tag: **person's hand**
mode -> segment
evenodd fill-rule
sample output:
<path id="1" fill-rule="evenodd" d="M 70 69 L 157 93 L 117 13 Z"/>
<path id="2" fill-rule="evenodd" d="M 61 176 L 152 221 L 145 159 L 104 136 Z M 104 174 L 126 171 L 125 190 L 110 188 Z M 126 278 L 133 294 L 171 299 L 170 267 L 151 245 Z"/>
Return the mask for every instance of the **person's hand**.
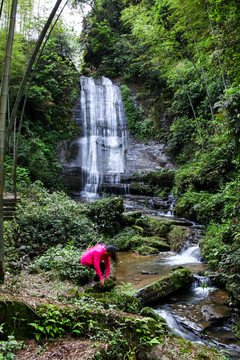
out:
<path id="1" fill-rule="evenodd" d="M 100 282 L 103 287 L 104 284 L 104 279 L 101 279 Z"/>

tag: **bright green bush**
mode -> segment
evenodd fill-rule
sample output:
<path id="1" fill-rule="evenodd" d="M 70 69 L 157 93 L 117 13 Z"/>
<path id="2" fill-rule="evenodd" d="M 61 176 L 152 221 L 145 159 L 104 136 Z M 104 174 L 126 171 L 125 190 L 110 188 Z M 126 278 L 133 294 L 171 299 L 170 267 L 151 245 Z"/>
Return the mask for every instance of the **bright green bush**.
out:
<path id="1" fill-rule="evenodd" d="M 30 172 L 27 168 L 19 166 L 17 166 L 16 173 L 16 177 L 17 187 L 18 191 L 24 190 L 28 188 L 31 183 Z M 7 155 L 5 161 L 4 165 L 5 183 L 5 192 L 13 192 L 13 160 L 8 156 Z"/>
<path id="2" fill-rule="evenodd" d="M 56 143 L 55 142 L 54 136 L 49 136 L 48 139 L 41 139 L 36 135 L 29 138 L 22 138 L 20 144 L 20 151 L 18 161 L 23 167 L 27 169 L 29 177 L 32 182 L 38 180 L 42 181 L 47 188 L 52 189 L 62 189 L 63 187 L 61 183 L 60 178 L 61 165 L 58 163 L 55 152 Z"/>
<path id="3" fill-rule="evenodd" d="M 161 237 L 166 238 L 172 227 L 172 221 L 166 220 L 160 220 L 156 218 L 150 218 L 149 216 L 148 221 L 149 230 L 157 236 Z"/>
<path id="4" fill-rule="evenodd" d="M 239 248 L 240 242 L 240 223 L 235 220 L 233 221 L 229 221 L 223 224 L 219 224 L 213 223 L 208 226 L 206 234 L 204 238 L 200 243 L 200 247 L 202 252 L 203 257 L 207 260 L 209 266 L 219 272 L 219 280 L 232 295 L 235 301 L 240 302 L 240 288 L 239 284 L 240 278 L 240 252 Z"/>
<path id="5" fill-rule="evenodd" d="M 214 220 L 219 221 L 221 217 L 221 213 L 223 209 L 223 199 L 221 193 L 213 194 L 213 195 L 206 191 L 197 192 L 189 190 L 175 203 L 175 211 L 177 215 L 183 216 L 190 219 L 198 221 L 205 224 L 210 222 Z"/>
<path id="6" fill-rule="evenodd" d="M 83 285 L 89 282 L 93 278 L 95 273 L 93 269 L 83 266 L 80 261 L 81 257 L 83 251 L 78 249 L 73 246 L 68 245 L 62 248 L 57 248 L 53 247 L 49 249 L 40 257 L 36 259 L 31 267 L 33 271 L 36 267 L 46 272 L 52 272 L 53 276 L 55 276 L 63 280 L 70 280 L 76 283 Z"/>
<path id="7" fill-rule="evenodd" d="M 224 254 L 224 253 L 228 252 L 229 248 L 228 244 L 224 243 L 223 239 L 225 230 L 225 227 L 222 225 L 214 223 L 212 223 L 207 229 L 204 239 L 204 240 L 201 241 L 199 245 L 201 249 L 201 252 L 203 256 L 208 262 L 208 263 L 214 270 L 218 270 L 219 266 L 219 262 L 220 262 Z"/>
<path id="8" fill-rule="evenodd" d="M 121 90 L 122 98 L 124 105 L 129 128 L 130 132 L 135 134 L 138 133 L 139 121 L 140 123 L 141 117 L 141 113 L 134 103 L 131 94 L 131 90 L 125 85 L 121 85 Z"/>
<path id="9" fill-rule="evenodd" d="M 108 236 L 112 236 L 118 232 L 120 225 L 120 217 L 124 210 L 122 198 L 118 197 L 113 197 L 111 198 L 106 198 L 98 201 L 86 203 L 81 207 L 81 212 L 88 217 L 92 221 L 94 225 L 94 229 L 101 234 Z"/>
<path id="10" fill-rule="evenodd" d="M 42 248 L 46 249 L 54 245 L 61 244 L 65 245 L 70 242 L 77 247 L 85 247 L 91 244 L 95 244 L 100 241 L 100 237 L 94 229 L 91 220 L 86 217 L 82 212 L 82 205 L 72 200 L 65 194 L 61 192 L 50 193 L 35 184 L 29 190 L 27 196 L 23 198 L 17 209 L 15 217 L 15 240 L 19 240 L 21 243 L 30 244 L 32 243 Z"/>

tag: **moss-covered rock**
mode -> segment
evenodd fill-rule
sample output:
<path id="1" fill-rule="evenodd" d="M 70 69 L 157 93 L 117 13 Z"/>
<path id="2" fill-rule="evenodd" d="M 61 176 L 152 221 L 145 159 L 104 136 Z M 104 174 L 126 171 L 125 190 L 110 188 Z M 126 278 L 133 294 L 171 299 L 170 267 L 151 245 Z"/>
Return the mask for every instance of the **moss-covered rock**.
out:
<path id="1" fill-rule="evenodd" d="M 0 300 L 0 324 L 4 324 L 3 329 L 3 333 L 0 338 L 6 340 L 8 335 L 13 334 L 17 340 L 22 340 L 33 337 L 33 328 L 28 324 L 38 319 L 38 317 L 32 308 L 23 302 L 12 298 L 6 298 L 2 297 Z"/>
<path id="2" fill-rule="evenodd" d="M 158 252 L 160 251 L 156 248 L 145 245 L 140 246 L 137 250 L 140 253 L 138 254 L 145 255 L 152 255 L 160 253 Z"/>
<path id="3" fill-rule="evenodd" d="M 116 286 L 115 282 L 111 279 L 109 279 L 104 282 L 104 286 L 103 284 L 102 286 L 100 282 L 95 283 L 93 286 L 90 286 L 85 289 L 85 293 L 103 293 L 111 291 Z"/>
<path id="4" fill-rule="evenodd" d="M 151 186 L 146 184 L 140 183 L 131 183 L 129 186 L 130 194 L 135 195 L 142 195 L 153 196 L 154 194 L 154 188 Z"/>
<path id="5" fill-rule="evenodd" d="M 161 169 L 163 170 L 150 171 L 143 174 L 142 174 L 141 178 L 144 182 L 154 186 L 163 187 L 167 187 L 165 188 L 171 189 L 174 183 L 174 180 L 176 171 L 171 169 Z"/>
<path id="6" fill-rule="evenodd" d="M 162 169 L 160 170 L 150 171 L 142 173 L 136 173 L 130 176 L 125 178 L 125 182 L 130 182 L 135 184 L 142 183 L 156 189 L 157 188 L 165 188 L 169 191 L 172 187 L 174 183 L 174 181 L 176 170 L 172 169 Z"/>
<path id="7" fill-rule="evenodd" d="M 169 245 L 164 238 L 156 237 L 145 237 L 144 236 L 143 241 L 144 246 L 145 244 L 151 247 L 155 248 L 160 251 L 168 251 L 170 250 L 170 246 Z"/>
<path id="8" fill-rule="evenodd" d="M 154 319 L 158 322 L 162 322 L 162 320 L 163 318 L 158 315 L 151 307 L 143 307 L 141 311 L 140 310 L 140 315 L 143 316 L 150 317 Z"/>
<path id="9" fill-rule="evenodd" d="M 167 238 L 167 236 L 171 229 L 173 224 L 171 220 L 164 220 L 156 218 L 153 218 L 149 217 L 148 220 L 149 231 L 156 235 L 160 237 Z"/>
<path id="10" fill-rule="evenodd" d="M 167 335 L 161 337 L 161 343 L 152 349 L 153 350 L 138 360 L 166 360 L 170 359 L 179 360 L 187 359 L 202 360 L 226 360 L 226 356 L 219 351 L 215 349 L 192 342 L 173 335 Z"/>
<path id="11" fill-rule="evenodd" d="M 191 235 L 191 233 L 190 229 L 186 227 L 173 225 L 170 231 L 167 236 L 169 241 L 170 245 L 172 251 L 180 251 L 185 242 L 186 242 Z"/>
<path id="12" fill-rule="evenodd" d="M 88 296 L 93 298 L 99 302 L 107 309 L 111 308 L 113 304 L 117 310 L 123 311 L 128 313 L 137 314 L 141 311 L 142 307 L 141 303 L 140 305 L 140 300 L 138 299 L 134 296 L 120 292 L 116 291 L 115 292 L 107 293 L 109 292 L 103 293 L 88 293 L 87 297 Z M 144 314 L 146 315 L 142 314 L 142 316 L 150 316 L 146 314 Z M 83 294 L 81 295 L 85 296 L 87 295 Z"/>
<path id="13" fill-rule="evenodd" d="M 155 302 L 179 289 L 188 285 L 193 281 L 193 274 L 189 269 L 185 268 L 179 268 L 172 271 L 169 275 L 165 276 L 159 280 L 153 282 L 137 291 L 134 295 L 140 300 L 142 305 L 145 306 Z"/>
<path id="14" fill-rule="evenodd" d="M 124 227 L 127 226 L 135 225 L 137 219 L 141 218 L 142 214 L 142 212 L 140 211 L 135 211 L 137 212 L 122 214 L 121 217 L 121 222 Z"/>

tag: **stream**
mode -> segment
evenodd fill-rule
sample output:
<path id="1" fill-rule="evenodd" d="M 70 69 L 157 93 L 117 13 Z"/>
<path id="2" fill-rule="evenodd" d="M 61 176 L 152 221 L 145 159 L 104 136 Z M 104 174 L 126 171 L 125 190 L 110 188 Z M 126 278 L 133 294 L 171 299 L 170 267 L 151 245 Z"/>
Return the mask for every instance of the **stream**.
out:
<path id="1" fill-rule="evenodd" d="M 122 286 L 126 283 L 132 289 L 138 289 L 166 275 L 176 266 L 185 266 L 193 272 L 194 276 L 194 281 L 189 288 L 179 290 L 166 298 L 165 300 L 155 304 L 152 307 L 154 311 L 166 320 L 170 331 L 184 339 L 193 341 L 208 346 L 215 347 L 223 351 L 226 355 L 235 360 L 240 358 L 240 341 L 234 337 L 234 323 L 239 320 L 239 310 L 226 306 L 227 295 L 224 291 L 217 288 L 208 277 L 203 275 L 206 269 L 206 266 L 203 261 L 198 243 L 203 236 L 203 227 L 186 219 L 178 218 L 174 215 L 173 208 L 173 199 L 160 200 L 141 196 L 125 196 L 124 200 L 125 212 L 129 212 L 138 210 L 142 211 L 143 215 L 160 218 L 171 218 L 191 228 L 193 235 L 190 243 L 185 244 L 179 254 L 171 251 L 165 252 L 161 252 L 156 255 L 143 256 L 138 254 L 133 253 L 119 252 L 118 255 L 119 262 L 115 269 L 115 275 L 117 279 L 117 286 Z"/>
<path id="2" fill-rule="evenodd" d="M 83 76 L 80 79 L 80 95 L 72 112 L 72 120 L 79 129 L 77 137 L 65 140 L 58 145 L 57 154 L 59 161 L 62 166 L 62 181 L 71 191 L 72 196 L 77 200 L 92 201 L 99 199 L 100 194 L 123 194 L 125 212 L 131 212 L 139 210 L 145 215 L 153 217 L 174 219 L 175 224 L 189 227 L 191 233 L 188 243 L 184 245 L 180 253 L 168 252 L 162 252 L 152 256 L 143 256 L 132 253 L 119 253 L 119 264 L 114 268 L 118 286 L 131 283 L 134 290 L 140 288 L 169 273 L 174 266 L 186 266 L 193 272 L 195 280 L 191 288 L 183 290 L 166 298 L 165 302 L 153 305 L 154 311 L 166 319 L 170 330 L 184 338 L 210 345 L 229 351 L 233 359 L 240 359 L 240 342 L 235 340 L 232 328 L 235 318 L 239 316 L 238 310 L 226 307 L 226 294 L 215 288 L 204 274 L 206 267 L 202 260 L 198 244 L 203 236 L 203 227 L 188 220 L 176 217 L 174 213 L 174 198 L 170 196 L 165 198 L 129 195 L 128 184 L 121 179 L 131 175 L 163 168 L 170 169 L 174 166 L 165 154 L 164 145 L 154 141 L 138 142 L 129 132 L 120 88 L 118 84 L 105 77 L 97 79 Z"/>

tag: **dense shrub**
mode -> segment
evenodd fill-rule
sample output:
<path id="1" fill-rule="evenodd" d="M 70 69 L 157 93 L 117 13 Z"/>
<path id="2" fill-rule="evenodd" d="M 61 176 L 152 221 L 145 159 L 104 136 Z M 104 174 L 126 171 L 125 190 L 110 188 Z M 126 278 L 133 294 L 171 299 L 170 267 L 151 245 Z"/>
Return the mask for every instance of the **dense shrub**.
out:
<path id="1" fill-rule="evenodd" d="M 26 167 L 17 166 L 16 173 L 16 179 L 18 191 L 25 190 L 30 186 L 31 182 L 29 169 L 25 168 Z M 12 192 L 13 190 L 13 160 L 8 156 L 7 155 L 5 161 L 4 165 L 5 185 L 5 191 L 8 192 Z"/>
<path id="2" fill-rule="evenodd" d="M 203 223 L 207 223 L 212 220 L 219 220 L 221 215 L 220 216 L 220 212 L 223 206 L 222 203 L 222 198 L 217 194 L 213 195 L 206 191 L 198 192 L 189 190 L 175 203 L 175 211 L 177 215 L 183 216 L 190 219 L 199 221 Z"/>
<path id="3" fill-rule="evenodd" d="M 77 203 L 61 192 L 49 193 L 43 188 L 35 183 L 29 190 L 26 197 L 23 197 L 21 202 L 18 207 L 15 217 L 15 240 L 28 244 L 32 243 L 45 249 L 58 243 L 65 245 L 70 242 L 77 247 L 85 247 L 90 244 L 94 244 L 100 241 L 100 237 L 94 229 L 91 220 L 86 217 L 81 211 L 81 204 Z"/>
<path id="4" fill-rule="evenodd" d="M 208 226 L 206 235 L 200 243 L 200 246 L 203 256 L 207 261 L 210 267 L 218 272 L 221 281 L 224 285 L 232 294 L 235 299 L 236 300 L 240 301 L 240 289 L 239 285 L 240 259 L 239 255 L 240 233 L 240 223 L 235 220 L 233 221 L 229 221 L 223 224 L 212 223 Z"/>
<path id="5" fill-rule="evenodd" d="M 189 228 L 177 226 L 173 226 L 171 230 L 168 235 L 168 239 L 172 251 L 180 251 L 186 242 L 189 237 L 190 237 L 191 233 L 188 229 Z"/>
<path id="6" fill-rule="evenodd" d="M 94 227 L 98 232 L 107 236 L 111 236 L 118 232 L 120 224 L 120 215 L 124 212 L 123 202 L 122 198 L 118 197 L 113 198 L 107 198 L 97 201 L 84 204 L 81 211 L 85 215 L 90 218 L 94 225 Z"/>
<path id="7" fill-rule="evenodd" d="M 135 133 L 135 135 L 138 131 L 138 122 L 140 122 L 141 118 L 141 113 L 139 109 L 135 105 L 131 95 L 131 90 L 125 85 L 121 85 L 121 90 L 122 98 L 124 105 L 129 129 L 131 133 Z"/>
<path id="8" fill-rule="evenodd" d="M 93 277 L 95 273 L 93 269 L 83 266 L 80 261 L 81 257 L 83 251 L 82 251 L 72 246 L 68 245 L 62 248 L 57 248 L 53 247 L 49 249 L 40 257 L 36 259 L 31 267 L 33 271 L 36 267 L 42 270 L 47 272 L 51 271 L 54 275 L 58 277 L 62 280 L 70 280 L 76 283 L 83 285 L 89 282 Z"/>

